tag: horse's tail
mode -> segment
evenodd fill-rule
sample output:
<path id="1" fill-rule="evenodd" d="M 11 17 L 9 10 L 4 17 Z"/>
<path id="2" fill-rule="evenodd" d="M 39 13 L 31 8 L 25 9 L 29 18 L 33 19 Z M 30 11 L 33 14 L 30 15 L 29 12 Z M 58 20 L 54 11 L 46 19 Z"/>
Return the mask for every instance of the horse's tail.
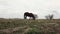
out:
<path id="1" fill-rule="evenodd" d="M 26 19 L 26 14 L 24 12 L 24 19 Z"/>

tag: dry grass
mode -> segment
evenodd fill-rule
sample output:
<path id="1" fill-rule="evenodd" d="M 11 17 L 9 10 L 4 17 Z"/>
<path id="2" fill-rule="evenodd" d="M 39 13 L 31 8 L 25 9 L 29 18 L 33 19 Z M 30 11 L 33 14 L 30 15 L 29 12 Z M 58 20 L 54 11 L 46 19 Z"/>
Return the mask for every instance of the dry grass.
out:
<path id="1" fill-rule="evenodd" d="M 0 34 L 60 34 L 60 19 L 47 20 L 43 19 L 34 20 L 30 20 L 18 19 L 0 19 Z M 21 27 L 22 27 L 22 28 L 21 29 Z"/>

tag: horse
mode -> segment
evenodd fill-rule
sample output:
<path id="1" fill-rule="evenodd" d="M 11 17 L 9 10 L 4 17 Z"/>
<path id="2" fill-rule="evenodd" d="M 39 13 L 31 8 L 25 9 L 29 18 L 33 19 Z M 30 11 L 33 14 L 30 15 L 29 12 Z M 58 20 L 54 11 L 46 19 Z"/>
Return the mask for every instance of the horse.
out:
<path id="1" fill-rule="evenodd" d="M 31 18 L 32 17 L 34 21 L 36 17 L 33 13 L 26 12 L 24 14 L 24 19 L 28 19 L 26 18 L 29 17 Z"/>

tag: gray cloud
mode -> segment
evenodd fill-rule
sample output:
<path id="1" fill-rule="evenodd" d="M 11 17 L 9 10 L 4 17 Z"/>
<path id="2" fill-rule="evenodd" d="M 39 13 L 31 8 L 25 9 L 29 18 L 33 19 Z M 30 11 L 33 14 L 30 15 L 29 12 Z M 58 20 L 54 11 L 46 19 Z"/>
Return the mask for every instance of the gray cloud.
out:
<path id="1" fill-rule="evenodd" d="M 54 14 L 54 18 L 58 18 L 60 17 L 59 12 L 60 14 L 60 1 L 59 3 L 60 0 L 0 0 L 0 17 L 7 18 L 23 18 L 23 13 L 26 11 L 30 12 L 37 13 L 37 14 L 39 17 L 40 18 L 45 18 L 46 15 L 54 13 L 52 14 Z M 55 11 L 57 12 L 52 12 Z M 56 17 L 56 16 L 57 16 L 58 17 Z"/>

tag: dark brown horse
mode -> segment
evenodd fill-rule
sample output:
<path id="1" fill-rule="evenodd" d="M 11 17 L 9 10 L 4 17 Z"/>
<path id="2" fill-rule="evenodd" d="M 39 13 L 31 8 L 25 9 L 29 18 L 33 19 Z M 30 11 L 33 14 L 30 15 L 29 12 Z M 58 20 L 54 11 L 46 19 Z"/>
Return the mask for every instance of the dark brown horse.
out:
<path id="1" fill-rule="evenodd" d="M 24 19 L 27 19 L 27 17 L 32 17 L 34 21 L 35 19 L 35 15 L 33 13 L 25 12 L 24 15 Z"/>

